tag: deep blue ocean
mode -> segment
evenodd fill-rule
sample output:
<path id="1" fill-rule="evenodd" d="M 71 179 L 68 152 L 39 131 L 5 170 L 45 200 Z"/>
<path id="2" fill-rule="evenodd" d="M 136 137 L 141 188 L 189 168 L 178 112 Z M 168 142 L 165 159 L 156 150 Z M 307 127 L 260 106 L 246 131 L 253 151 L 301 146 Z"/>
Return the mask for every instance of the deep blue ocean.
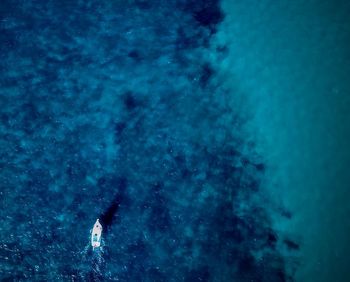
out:
<path id="1" fill-rule="evenodd" d="M 75 0 L 0 0 L 0 281 L 111 281 L 260 282 L 321 281 L 317 273 L 323 273 L 324 281 L 346 281 L 347 232 L 350 228 L 348 201 L 348 178 L 345 169 L 350 157 L 346 150 L 350 116 L 348 112 L 350 88 L 346 80 L 349 74 L 350 58 L 346 43 L 350 41 L 348 20 L 349 5 L 344 2 L 338 7 L 323 0 L 316 14 L 316 3 L 275 4 L 265 1 L 172 0 L 129 0 L 119 1 Z M 101 247 L 93 251 L 90 242 L 91 230 L 98 217 L 103 227 Z M 321 213 L 325 222 L 315 223 Z M 340 210 L 331 210 L 339 202 Z"/>

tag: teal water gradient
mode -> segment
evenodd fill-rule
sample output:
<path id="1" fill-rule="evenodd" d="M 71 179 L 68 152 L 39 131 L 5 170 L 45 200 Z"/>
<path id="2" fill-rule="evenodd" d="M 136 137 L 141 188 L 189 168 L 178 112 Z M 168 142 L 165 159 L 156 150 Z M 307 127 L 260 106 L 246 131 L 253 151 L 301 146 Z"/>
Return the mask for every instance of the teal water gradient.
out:
<path id="1" fill-rule="evenodd" d="M 248 116 L 252 117 L 248 129 L 256 132 L 260 152 L 268 163 L 266 186 L 275 198 L 284 202 L 294 215 L 290 222 L 282 221 L 276 216 L 275 224 L 282 232 L 293 233 L 301 242 L 300 267 L 297 272 L 297 281 L 349 281 L 348 265 L 350 222 L 349 188 L 350 178 L 348 170 L 350 163 L 349 143 L 350 105 L 350 85 L 349 81 L 350 65 L 350 25 L 349 21 L 350 3 L 345 1 L 276 1 L 233 1 L 227 0 L 222 4 L 227 16 L 219 31 L 216 44 L 228 46 L 230 56 L 221 59 L 220 66 L 223 76 L 230 74 L 231 88 L 242 95 L 242 101 L 250 100 L 244 106 Z"/>

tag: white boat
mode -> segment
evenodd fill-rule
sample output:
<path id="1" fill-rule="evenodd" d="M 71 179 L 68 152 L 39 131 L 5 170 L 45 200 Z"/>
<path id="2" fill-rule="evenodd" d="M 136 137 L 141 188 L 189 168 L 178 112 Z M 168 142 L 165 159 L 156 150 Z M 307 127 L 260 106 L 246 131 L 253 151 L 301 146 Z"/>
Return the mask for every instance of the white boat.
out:
<path id="1" fill-rule="evenodd" d="M 93 227 L 91 235 L 91 244 L 93 248 L 93 249 L 98 248 L 101 246 L 101 242 L 102 232 L 103 229 L 101 223 L 100 225 L 99 219 L 97 219 Z"/>

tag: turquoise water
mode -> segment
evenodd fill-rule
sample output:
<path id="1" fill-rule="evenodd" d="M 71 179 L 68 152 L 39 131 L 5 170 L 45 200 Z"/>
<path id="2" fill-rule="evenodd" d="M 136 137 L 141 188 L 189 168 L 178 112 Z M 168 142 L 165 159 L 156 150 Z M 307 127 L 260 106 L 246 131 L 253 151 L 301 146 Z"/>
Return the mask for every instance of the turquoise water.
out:
<path id="1" fill-rule="evenodd" d="M 265 186 L 273 197 L 284 202 L 295 215 L 291 221 L 283 221 L 277 216 L 274 224 L 283 232 L 292 233 L 301 241 L 300 258 L 301 264 L 296 276 L 298 281 L 349 281 L 348 265 L 350 221 L 349 189 L 350 177 L 348 171 L 350 160 L 348 146 L 350 131 L 350 86 L 349 82 L 350 64 L 350 26 L 349 22 L 350 6 L 347 1 L 277 1 L 224 1 L 223 6 L 227 14 L 226 19 L 218 33 L 217 44 L 229 44 L 229 56 L 221 59 L 220 66 L 225 77 L 229 72 L 227 80 L 231 80 L 232 89 L 238 89 L 244 101 L 249 101 L 245 109 L 250 118 L 251 129 L 259 140 L 258 145 L 260 152 L 268 162 Z"/>

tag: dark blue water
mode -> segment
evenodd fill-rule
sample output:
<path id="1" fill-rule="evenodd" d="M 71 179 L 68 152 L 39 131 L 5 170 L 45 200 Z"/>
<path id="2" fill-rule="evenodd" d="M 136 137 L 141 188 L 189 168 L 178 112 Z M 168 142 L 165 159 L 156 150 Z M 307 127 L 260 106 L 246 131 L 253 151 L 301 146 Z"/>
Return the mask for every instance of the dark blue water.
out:
<path id="1" fill-rule="evenodd" d="M 211 47 L 211 40 L 225 16 L 217 1 L 140 1 L 17 1 L 3 0 L 0 4 L 1 91 L 0 164 L 0 195 L 2 223 L 0 229 L 0 278 L 4 281 L 291 281 L 296 264 L 294 259 L 299 247 L 298 242 L 274 230 L 266 200 L 261 194 L 261 180 L 265 172 L 264 156 L 257 154 L 254 138 L 243 129 L 246 119 L 236 101 L 235 90 L 227 87 L 217 76 L 217 70 L 210 59 L 214 56 L 226 56 L 226 46 Z M 93 253 L 89 245 L 91 227 L 99 217 L 104 227 L 102 249 Z M 294 215 L 277 204 L 277 211 L 286 222 Z"/>

